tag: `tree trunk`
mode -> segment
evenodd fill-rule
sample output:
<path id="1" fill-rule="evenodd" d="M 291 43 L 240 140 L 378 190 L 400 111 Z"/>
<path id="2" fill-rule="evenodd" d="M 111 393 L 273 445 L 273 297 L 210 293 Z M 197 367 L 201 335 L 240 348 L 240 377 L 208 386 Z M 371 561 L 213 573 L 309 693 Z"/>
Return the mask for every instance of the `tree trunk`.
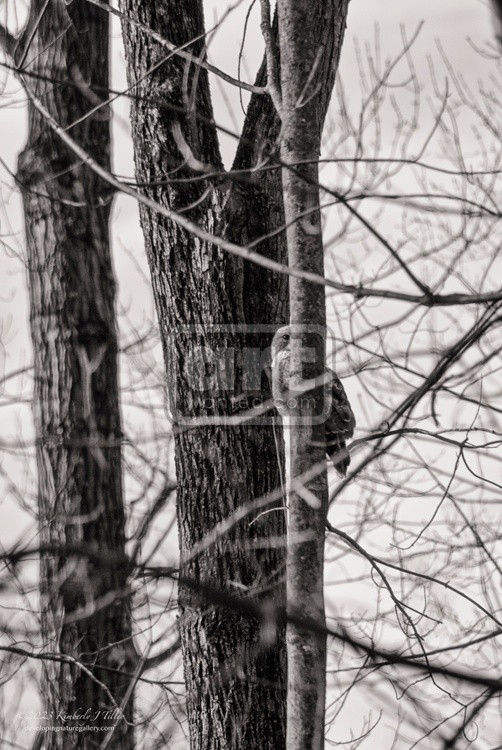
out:
<path id="1" fill-rule="evenodd" d="M 278 0 L 279 34 L 281 61 L 281 103 L 282 125 L 281 154 L 289 264 L 292 268 L 324 275 L 323 247 L 318 182 L 318 161 L 320 153 L 323 69 L 327 70 L 332 83 L 338 64 L 348 4 L 319 1 L 307 4 L 300 0 Z M 318 379 L 318 387 L 299 394 L 290 420 L 290 477 L 293 484 L 289 496 L 287 574 L 287 613 L 306 617 L 325 627 L 323 584 L 325 526 L 328 503 L 324 413 L 325 334 L 326 320 L 324 288 L 295 277 L 290 278 L 291 342 L 290 389 L 296 389 L 308 380 Z M 287 632 L 288 694 L 287 719 L 287 750 L 321 750 L 324 746 L 324 720 L 326 676 L 326 637 L 288 622 Z M 295 481 L 304 487 L 299 491 Z"/>
<path id="2" fill-rule="evenodd" d="M 183 428 L 183 416 L 204 418 L 214 413 L 195 397 L 188 362 L 195 346 L 235 351 L 240 359 L 244 348 L 262 349 L 269 345 L 273 330 L 237 330 L 234 325 L 275 324 L 285 320 L 287 299 L 285 282 L 264 270 L 232 258 L 214 246 L 202 243 L 174 224 L 142 208 L 141 219 L 150 266 L 171 395 L 176 392 L 179 429 L 176 434 L 177 506 L 183 576 L 263 601 L 271 599 L 277 606 L 285 605 L 285 548 L 268 542 L 284 536 L 284 510 L 265 513 L 250 526 L 252 514 L 195 559 L 186 559 L 193 546 L 236 510 L 281 486 L 273 427 L 253 424 Z M 208 186 L 211 193 L 187 214 L 202 226 L 244 244 L 283 222 L 279 174 L 236 182 L 224 176 L 205 181 L 166 184 L 166 177 L 184 178 L 198 176 L 185 164 L 172 128 L 179 128 L 195 157 L 213 169 L 222 170 L 206 72 L 190 65 L 189 88 L 198 76 L 194 119 L 187 117 L 183 91 L 184 60 L 174 57 L 143 79 L 150 67 L 166 56 L 167 50 L 141 31 L 125 22 L 123 31 L 131 86 L 135 83 L 132 122 L 138 183 L 165 183 L 145 188 L 148 195 L 162 204 L 179 209 L 197 202 Z M 275 643 L 263 645 L 260 622 L 205 604 L 191 590 L 179 588 L 180 623 L 192 750 L 219 748 L 249 750 L 285 747 L 285 637 L 279 626 Z M 121 4 L 126 14 L 148 26 L 170 42 L 181 45 L 203 33 L 203 15 L 200 1 L 163 4 L 158 7 L 133 0 Z M 279 130 L 272 105 L 263 97 L 251 104 L 245 129 L 255 140 L 242 142 L 235 161 L 240 169 L 253 166 L 271 135 Z M 284 243 L 280 238 L 267 242 L 261 251 L 284 259 Z M 252 396 L 270 395 L 266 377 L 259 376 L 262 385 L 248 393 L 247 404 Z M 202 53 L 200 41 L 187 47 L 195 55 Z M 228 402 L 221 407 L 221 417 L 232 411 Z M 226 395 L 238 394 L 242 379 Z M 283 506 L 280 499 L 270 506 Z"/>
<path id="3" fill-rule="evenodd" d="M 29 140 L 19 159 L 18 174 L 24 202 L 35 379 L 34 404 L 39 482 L 39 513 L 41 553 L 41 612 L 44 649 L 61 654 L 63 660 L 44 663 L 43 688 L 49 725 L 62 726 L 61 715 L 90 710 L 87 720 L 65 722 L 99 727 L 115 725 L 117 716 L 105 715 L 120 706 L 130 682 L 129 674 L 134 668 L 127 575 L 124 557 L 125 533 L 120 442 L 121 438 L 117 366 L 118 348 L 114 304 L 115 285 L 110 254 L 108 223 L 112 196 L 106 185 L 65 147 L 33 106 L 29 107 Z M 72 125 L 71 134 L 103 167 L 110 167 L 110 116 L 107 106 L 92 112 L 108 89 L 108 14 L 85 3 L 66 4 L 58 0 L 51 0 L 42 14 L 26 54 L 30 76 L 24 81 L 63 127 Z M 43 747 L 52 750 L 100 747 L 106 733 L 86 732 L 46 732 Z M 133 747 L 133 728 L 120 718 L 108 747 L 126 750 Z M 37 18 L 44 4 L 34 1 L 30 17 Z M 133 706 L 130 699 L 123 714 L 131 722 Z"/>
<path id="4" fill-rule="evenodd" d="M 286 279 L 228 255 L 215 246 L 200 241 L 175 224 L 141 206 L 141 216 L 164 352 L 174 424 L 178 490 L 177 503 L 182 576 L 264 602 L 270 600 L 279 608 L 285 607 L 285 569 L 284 518 L 282 509 L 247 518 L 194 558 L 188 557 L 194 546 L 232 513 L 280 487 L 281 437 L 270 424 L 202 424 L 216 414 L 224 419 L 236 414 L 227 397 L 245 392 L 244 409 L 256 398 L 271 398 L 268 378 L 261 377 L 261 387 L 245 388 L 243 358 L 251 349 L 251 358 L 270 345 L 274 328 L 288 319 Z M 286 263 L 284 219 L 280 169 L 252 171 L 244 177 L 223 172 L 206 71 L 178 56 L 152 38 L 139 23 L 196 56 L 205 57 L 201 40 L 205 31 L 201 0 L 152 4 L 134 0 L 122 0 L 123 28 L 129 83 L 133 87 L 132 124 L 137 179 L 147 195 L 162 205 L 181 211 L 207 230 L 244 245 L 262 236 L 259 253 Z M 191 750 L 285 748 L 286 663 L 284 630 L 278 625 L 273 642 L 266 641 L 260 622 L 207 603 L 191 589 L 179 587 L 180 620 Z M 281 124 L 268 94 L 252 94 L 233 169 L 254 168 L 266 157 L 273 166 Z M 201 383 L 203 371 L 233 351 L 238 365 L 224 401 L 209 405 L 194 383 Z M 323 122 L 329 97 L 324 89 L 318 122 Z M 258 74 L 257 84 L 266 84 L 265 61 Z M 200 179 L 204 171 L 219 175 Z M 282 500 L 269 506 L 283 506 Z"/>

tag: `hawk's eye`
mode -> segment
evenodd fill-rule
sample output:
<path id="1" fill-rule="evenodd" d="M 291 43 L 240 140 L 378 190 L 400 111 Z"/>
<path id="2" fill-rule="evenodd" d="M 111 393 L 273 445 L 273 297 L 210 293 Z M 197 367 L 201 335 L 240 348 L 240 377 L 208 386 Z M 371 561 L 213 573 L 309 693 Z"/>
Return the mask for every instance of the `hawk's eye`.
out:
<path id="1" fill-rule="evenodd" d="M 288 341 L 290 337 L 289 334 L 284 334 L 282 337 L 284 341 Z"/>

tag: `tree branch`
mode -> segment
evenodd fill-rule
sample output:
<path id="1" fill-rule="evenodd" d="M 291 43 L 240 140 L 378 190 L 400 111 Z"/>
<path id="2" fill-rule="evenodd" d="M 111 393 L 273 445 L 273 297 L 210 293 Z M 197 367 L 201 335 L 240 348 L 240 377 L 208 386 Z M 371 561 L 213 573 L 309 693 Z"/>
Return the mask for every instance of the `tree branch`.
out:
<path id="1" fill-rule="evenodd" d="M 267 90 L 273 102 L 276 111 L 280 118 L 282 106 L 279 77 L 278 72 L 278 50 L 273 37 L 271 25 L 271 12 L 269 0 L 260 0 L 261 8 L 261 29 L 265 44 L 265 52 L 267 72 Z"/>
<path id="2" fill-rule="evenodd" d="M 166 39 L 149 27 L 124 13 L 119 10 L 114 8 L 101 0 L 86 0 L 86 1 L 119 18 L 126 23 L 134 26 L 144 32 L 162 46 L 184 59 L 209 71 L 228 83 L 239 88 L 258 94 L 264 94 L 266 90 L 265 88 L 246 83 L 238 80 L 223 71 L 197 56 L 179 47 Z"/>
<path id="3" fill-rule="evenodd" d="M 319 274 L 284 265 L 242 246 L 210 233 L 182 215 L 162 205 L 136 190 L 127 183 L 117 178 L 98 164 L 58 124 L 30 89 L 24 75 L 18 71 L 17 75 L 22 77 L 24 87 L 35 108 L 45 117 L 50 127 L 85 164 L 116 189 L 132 197 L 151 210 L 173 221 L 200 239 L 215 245 L 232 254 L 275 272 L 350 294 L 356 298 L 373 297 L 407 302 L 427 307 L 473 304 L 481 304 L 502 300 L 502 290 L 478 294 L 453 293 L 445 295 L 437 295 L 429 293 L 422 295 L 416 295 L 390 290 L 369 289 L 361 286 L 345 284 L 326 278 Z M 330 191 L 337 197 L 336 191 Z M 321 188 L 329 192 L 328 188 Z"/>

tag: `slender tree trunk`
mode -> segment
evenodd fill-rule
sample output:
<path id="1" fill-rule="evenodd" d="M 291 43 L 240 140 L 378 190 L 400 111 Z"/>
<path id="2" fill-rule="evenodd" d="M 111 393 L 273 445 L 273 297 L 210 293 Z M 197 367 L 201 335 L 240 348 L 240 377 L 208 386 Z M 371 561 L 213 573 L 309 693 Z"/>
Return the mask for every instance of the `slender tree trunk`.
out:
<path id="1" fill-rule="evenodd" d="M 337 68 L 345 24 L 347 3 L 329 3 L 319 0 L 308 4 L 300 0 L 278 0 L 279 34 L 281 61 L 281 103 L 282 125 L 281 154 L 289 265 L 293 268 L 324 275 L 324 262 L 318 182 L 318 160 L 320 153 L 322 121 L 320 103 L 323 67 L 327 66 L 332 78 Z M 328 493 L 325 457 L 324 388 L 321 381 L 318 387 L 299 395 L 297 407 L 290 419 L 290 477 L 293 484 L 289 499 L 287 571 L 287 613 L 306 616 L 321 626 L 325 625 L 323 585 L 325 523 L 328 503 Z M 326 637 L 289 623 L 287 629 L 288 694 L 287 719 L 287 750 L 321 750 L 324 746 L 324 722 L 326 675 Z M 294 277 L 290 281 L 291 339 L 290 388 L 297 388 L 306 380 L 321 379 L 325 371 L 325 334 L 326 320 L 324 288 Z M 294 485 L 295 480 L 304 486 L 300 493 Z"/>
<path id="2" fill-rule="evenodd" d="M 66 148 L 35 109 L 29 106 L 29 140 L 19 159 L 18 179 L 23 191 L 35 377 L 34 406 L 37 439 L 40 539 L 42 547 L 54 549 L 41 553 L 41 612 L 44 649 L 61 654 L 63 660 L 44 663 L 43 692 L 51 726 L 63 724 L 58 715 L 90 710 L 90 717 L 80 723 L 101 727 L 115 724 L 114 718 L 104 712 L 116 710 L 126 693 L 131 679 L 124 673 L 134 671 L 134 651 L 131 639 L 130 604 L 127 589 L 127 567 L 124 563 L 125 523 L 123 502 L 117 360 L 118 350 L 114 302 L 115 286 L 110 253 L 108 223 L 112 196 L 106 186 Z M 108 14 L 85 3 L 51 0 L 40 16 L 44 3 L 34 1 L 31 11 L 30 46 L 25 52 L 21 42 L 17 55 L 35 76 L 24 80 L 53 116 L 103 167 L 110 167 L 110 115 L 107 107 L 92 111 L 108 94 Z M 107 734 L 88 732 L 46 732 L 43 747 L 51 750 L 99 748 Z M 127 750 L 133 747 L 133 728 L 120 718 L 108 748 Z M 131 722 L 133 705 L 130 698 L 123 714 Z"/>

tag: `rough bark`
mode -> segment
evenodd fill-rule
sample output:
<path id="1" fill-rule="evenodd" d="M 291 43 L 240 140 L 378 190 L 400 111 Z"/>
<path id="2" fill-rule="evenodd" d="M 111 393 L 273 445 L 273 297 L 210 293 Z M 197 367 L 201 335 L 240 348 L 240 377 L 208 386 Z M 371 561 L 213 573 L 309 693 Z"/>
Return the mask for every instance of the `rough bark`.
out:
<path id="1" fill-rule="evenodd" d="M 257 249 L 267 257 L 286 262 L 285 233 L 276 231 L 285 224 L 280 170 L 256 171 L 245 176 L 225 175 L 222 169 L 206 71 L 175 56 L 166 61 L 166 48 L 156 43 L 146 32 L 124 21 L 123 28 L 129 83 L 133 87 L 132 124 L 137 180 L 148 195 L 163 205 L 178 209 L 192 206 L 186 214 L 202 226 L 243 245 L 264 236 Z M 277 511 L 262 515 L 250 526 L 247 518 L 195 559 L 187 558 L 194 545 L 237 509 L 281 486 L 276 444 L 273 427 L 247 423 L 243 426 L 178 425 L 175 440 L 178 487 L 177 503 L 182 575 L 262 601 L 271 600 L 280 607 L 285 605 L 285 549 L 276 542 L 284 536 L 284 515 Z M 177 226 L 142 207 L 141 218 L 163 344 L 169 390 L 179 412 L 202 419 L 215 414 L 193 390 L 193 346 L 233 350 L 239 358 L 245 346 L 262 349 L 270 345 L 273 331 L 242 334 L 237 326 L 259 324 L 277 326 L 288 319 L 287 284 L 285 278 L 229 256 L 216 247 L 201 242 Z M 180 586 L 179 606 L 190 737 L 192 749 L 285 748 L 286 665 L 284 632 L 279 626 L 274 643 L 263 643 L 261 623 L 204 603 L 193 591 Z M 125 0 L 120 5 L 126 16 L 137 20 L 174 44 L 187 44 L 192 54 L 202 55 L 203 16 L 201 0 L 155 4 Z M 280 122 L 269 96 L 255 93 L 251 99 L 233 168 L 241 170 L 254 167 L 266 158 L 275 166 Z M 260 389 L 247 392 L 247 404 L 255 397 L 270 398 L 269 381 L 263 376 Z M 193 182 L 179 182 L 203 173 L 196 160 L 221 176 Z M 318 122 L 323 122 L 329 97 L 323 90 Z M 243 384 L 238 371 L 230 395 L 240 394 Z M 266 82 L 266 66 L 263 62 L 256 81 L 260 86 Z M 219 403 L 217 413 L 227 417 L 232 408 Z M 235 328 L 213 332 L 216 325 Z"/>
<path id="2" fill-rule="evenodd" d="M 43 671 L 43 689 L 49 725 L 62 725 L 60 715 L 90 710 L 90 718 L 80 723 L 101 727 L 116 724 L 105 712 L 116 710 L 126 693 L 131 678 L 121 672 L 134 670 L 126 565 L 119 562 L 124 555 L 125 535 L 121 457 L 121 427 L 118 390 L 118 348 L 114 304 L 115 284 L 111 261 L 108 226 L 111 198 L 110 190 L 65 147 L 34 108 L 29 106 L 29 140 L 18 161 L 18 180 L 22 190 L 25 215 L 31 327 L 34 356 L 34 411 L 37 441 L 40 540 L 42 547 L 58 548 L 41 556 L 41 613 L 44 648 L 83 663 L 86 672 L 73 662 L 46 662 Z M 84 3 L 65 4 L 62 0 L 50 0 L 33 32 L 24 36 L 32 41 L 25 53 L 21 42 L 16 53 L 17 61 L 23 54 L 33 76 L 25 81 L 63 127 L 71 126 L 71 134 L 103 167 L 110 167 L 110 119 L 107 107 L 91 112 L 108 87 L 108 14 Z M 45 732 L 42 747 L 52 750 L 99 748 L 106 734 L 87 732 Z M 126 750 L 133 747 L 133 729 L 120 719 L 108 747 Z M 32 19 L 38 18 L 44 3 L 33 0 Z M 130 699 L 123 714 L 131 722 L 133 706 Z M 65 82 L 53 85 L 43 78 Z"/>
<path id="3" fill-rule="evenodd" d="M 237 509 L 281 486 L 273 431 L 270 426 L 198 426 L 185 430 L 181 424 L 176 437 L 177 502 L 182 575 L 263 601 L 271 599 L 280 606 L 285 600 L 284 577 L 284 548 L 270 546 L 267 540 L 284 535 L 284 519 L 281 511 L 264 514 L 250 526 L 251 515 L 196 558 L 183 562 L 194 545 Z M 285 318 L 286 293 L 279 294 L 280 281 L 269 274 L 231 258 L 217 248 L 198 241 L 177 226 L 144 209 L 140 213 L 150 267 L 171 394 L 176 394 L 178 410 L 190 416 L 204 417 L 214 413 L 194 397 L 190 356 L 194 345 L 235 349 L 239 357 L 244 345 L 258 348 L 269 343 L 271 332 L 247 335 L 224 329 L 214 334 L 212 326 L 246 325 L 256 323 L 274 323 Z M 191 590 L 179 588 L 180 619 L 191 748 L 285 748 L 285 652 L 283 632 L 273 644 L 262 644 L 260 622 L 203 603 Z M 281 216 L 280 183 L 275 176 L 275 192 L 262 190 L 260 179 L 236 181 L 221 178 L 191 183 L 166 183 L 166 177 L 185 178 L 197 174 L 184 164 L 173 130 L 179 127 L 195 158 L 214 168 L 222 170 L 206 72 L 192 65 L 187 75 L 190 91 L 196 76 L 195 117 L 187 117 L 183 89 L 185 61 L 173 57 L 135 86 L 132 119 L 137 178 L 139 183 L 165 183 L 144 188 L 160 204 L 181 208 L 197 202 L 209 185 L 212 192 L 187 214 L 202 226 L 245 243 L 268 232 Z M 203 29 L 202 6 L 196 1 L 156 5 L 129 0 L 122 4 L 123 11 L 178 45 L 200 36 Z M 143 32 L 124 23 L 124 39 L 131 86 L 167 53 Z M 239 168 L 254 166 L 254 150 L 243 146 L 237 158 Z M 272 107 L 255 104 L 256 117 L 275 119 Z M 284 246 L 278 241 L 267 244 L 265 250 L 277 258 Z M 190 51 L 201 54 L 201 41 L 190 45 Z M 228 403 L 221 407 L 222 416 L 230 410 Z M 231 395 L 239 392 L 239 383 L 234 384 Z"/>
<path id="4" fill-rule="evenodd" d="M 348 2 L 327 2 L 319 0 L 307 4 L 299 0 L 278 0 L 279 38 L 281 61 L 282 126 L 281 155 L 285 213 L 287 224 L 288 262 L 291 267 L 324 275 L 324 263 L 318 183 L 318 163 L 321 142 L 323 82 L 327 80 L 333 85 L 342 43 Z M 287 607 L 290 614 L 301 614 L 325 626 L 323 586 L 324 540 L 328 495 L 325 459 L 324 388 L 322 378 L 325 371 L 325 332 L 326 320 L 324 288 L 291 276 L 290 283 L 291 339 L 290 389 L 297 389 L 305 380 L 318 379 L 319 387 L 299 395 L 290 419 L 290 477 L 303 485 L 304 491 L 298 492 L 294 485 L 289 497 L 287 569 Z M 288 691 L 287 722 L 287 750 L 321 750 L 324 746 L 324 728 L 326 653 L 326 637 L 288 623 L 287 635 Z"/>

